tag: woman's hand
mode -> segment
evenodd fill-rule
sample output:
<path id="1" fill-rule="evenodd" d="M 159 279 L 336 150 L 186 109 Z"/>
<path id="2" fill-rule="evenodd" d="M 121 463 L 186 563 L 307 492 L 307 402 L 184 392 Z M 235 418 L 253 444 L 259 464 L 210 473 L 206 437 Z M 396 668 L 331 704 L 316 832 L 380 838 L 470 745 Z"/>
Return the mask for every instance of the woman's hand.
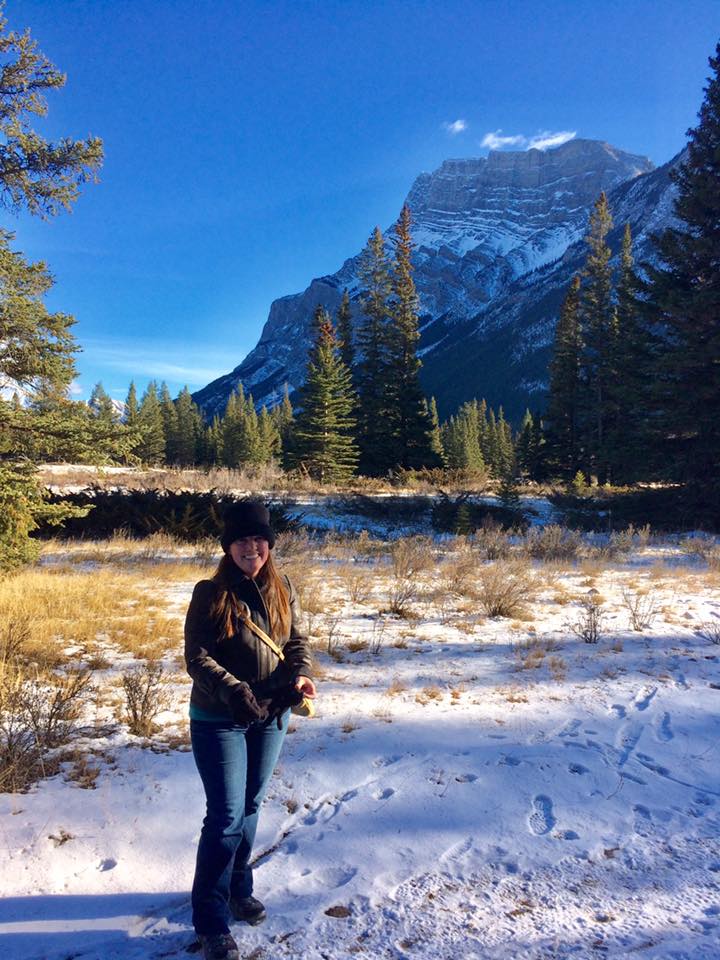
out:
<path id="1" fill-rule="evenodd" d="M 315 698 L 317 694 L 315 684 L 311 678 L 304 676 L 298 676 L 295 682 L 295 688 L 305 696 L 311 699 Z"/>

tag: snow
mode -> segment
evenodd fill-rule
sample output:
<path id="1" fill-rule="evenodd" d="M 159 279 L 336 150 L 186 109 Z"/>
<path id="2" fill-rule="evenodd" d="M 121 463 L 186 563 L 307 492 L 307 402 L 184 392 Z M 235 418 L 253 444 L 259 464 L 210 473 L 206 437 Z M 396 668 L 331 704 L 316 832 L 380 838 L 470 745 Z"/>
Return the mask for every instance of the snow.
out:
<path id="1" fill-rule="evenodd" d="M 327 637 L 328 617 L 337 618 L 335 657 L 316 642 L 321 671 L 318 717 L 294 720 L 262 814 L 257 846 L 256 892 L 268 905 L 269 921 L 260 927 L 234 926 L 242 956 L 256 958 L 507 958 L 624 957 L 713 959 L 720 955 L 720 712 L 719 649 L 697 634 L 700 625 L 720 617 L 716 575 L 670 540 L 637 548 L 625 561 L 536 569 L 540 590 L 523 618 L 483 620 L 476 601 L 450 596 L 445 566 L 452 561 L 453 542 L 433 546 L 434 567 L 418 579 L 421 591 L 410 620 L 382 614 L 390 567 L 385 560 L 355 556 L 351 563 L 369 576 L 369 598 L 351 604 L 334 556 L 304 558 L 318 577 L 315 588 L 327 617 L 316 617 L 313 633 Z M 119 726 L 92 744 L 99 772 L 94 790 L 83 789 L 61 774 L 41 782 L 25 795 L 0 795 L 2 903 L 0 921 L 5 960 L 131 960 L 182 955 L 193 941 L 188 895 L 203 808 L 202 790 L 188 747 L 151 750 Z M 605 632 L 597 645 L 584 644 L 568 629 L 590 587 L 598 589 L 606 612 Z M 656 622 L 642 632 L 631 631 L 621 594 L 649 589 L 658 606 Z M 164 715 L 168 734 L 183 736 L 189 681 L 178 678 L 174 708 Z M 190 582 L 166 586 L 171 607 L 180 615 L 193 589 Z"/>

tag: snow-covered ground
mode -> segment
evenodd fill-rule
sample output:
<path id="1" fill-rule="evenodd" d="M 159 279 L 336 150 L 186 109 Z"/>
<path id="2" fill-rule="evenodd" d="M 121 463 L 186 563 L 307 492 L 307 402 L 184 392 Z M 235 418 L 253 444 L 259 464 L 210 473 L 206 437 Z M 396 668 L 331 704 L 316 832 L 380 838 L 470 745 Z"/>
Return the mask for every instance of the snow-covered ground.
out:
<path id="1" fill-rule="evenodd" d="M 483 618 L 473 591 L 451 595 L 449 544 L 435 553 L 407 619 L 387 615 L 388 561 L 354 559 L 350 566 L 369 580 L 350 601 L 346 562 L 322 556 L 311 562 L 313 582 L 305 585 L 317 642 L 321 694 L 316 719 L 295 719 L 264 807 L 257 845 L 256 892 L 268 905 L 269 920 L 258 928 L 236 925 L 234 932 L 246 958 L 502 958 L 627 957 L 717 960 L 720 955 L 720 648 L 699 633 L 720 621 L 719 574 L 671 547 L 640 547 L 625 561 L 536 569 L 537 593 L 516 618 Z M 59 775 L 20 795 L 0 795 L 2 842 L 0 853 L 0 930 L 5 960 L 130 960 L 183 955 L 193 944 L 188 893 L 203 810 L 203 794 L 187 745 L 162 750 L 162 735 L 147 746 L 118 727 L 103 740 L 93 741 L 99 773 L 91 790 Z M 584 644 L 570 629 L 592 588 L 606 618 L 598 645 Z M 640 632 L 630 629 L 623 593 L 653 598 L 654 623 Z M 189 686 L 181 681 L 173 710 L 161 715 L 169 733 L 182 735 Z M 166 586 L 170 609 L 181 616 L 193 584 L 187 581 Z"/>

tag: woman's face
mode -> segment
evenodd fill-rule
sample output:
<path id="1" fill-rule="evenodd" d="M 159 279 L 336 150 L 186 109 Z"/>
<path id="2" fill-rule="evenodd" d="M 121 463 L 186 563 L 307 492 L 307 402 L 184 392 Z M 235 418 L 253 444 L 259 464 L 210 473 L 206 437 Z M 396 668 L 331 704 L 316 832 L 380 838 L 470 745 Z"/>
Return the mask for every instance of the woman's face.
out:
<path id="1" fill-rule="evenodd" d="M 228 551 L 232 559 L 245 575 L 254 579 L 267 561 L 269 553 L 269 542 L 261 536 L 250 536 L 233 541 Z"/>

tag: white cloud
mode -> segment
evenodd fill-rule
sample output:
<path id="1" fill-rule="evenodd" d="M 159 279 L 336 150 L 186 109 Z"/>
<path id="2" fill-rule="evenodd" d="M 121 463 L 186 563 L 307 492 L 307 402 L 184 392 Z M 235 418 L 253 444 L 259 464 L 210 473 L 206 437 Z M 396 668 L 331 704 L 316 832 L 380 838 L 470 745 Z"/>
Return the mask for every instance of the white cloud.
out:
<path id="1" fill-rule="evenodd" d="M 452 122 L 447 121 L 443 123 L 443 127 L 450 135 L 454 136 L 464 132 L 467 128 L 467 122 L 463 119 L 458 119 Z"/>
<path id="2" fill-rule="evenodd" d="M 79 381 L 76 379 L 71 382 L 68 391 L 71 396 L 81 396 L 85 391 Z"/>
<path id="3" fill-rule="evenodd" d="M 577 131 L 561 131 L 557 132 L 543 131 L 530 138 L 528 145 L 528 149 L 533 149 L 544 150 L 559 146 L 575 138 Z"/>
<path id="4" fill-rule="evenodd" d="M 502 135 L 502 130 L 496 130 L 485 135 L 480 143 L 481 147 L 488 148 L 492 150 L 496 150 L 511 146 L 524 146 L 527 141 L 525 135 Z"/>
<path id="5" fill-rule="evenodd" d="M 89 341 L 85 343 L 84 357 L 94 364 L 128 374 L 137 379 L 145 378 L 185 383 L 191 388 L 201 387 L 230 370 L 233 364 L 227 360 L 227 353 L 211 348 L 206 351 L 200 351 L 197 344 L 157 343 L 150 341 L 133 345 L 107 342 Z M 190 356 L 195 359 L 195 363 L 187 363 Z"/>
<path id="6" fill-rule="evenodd" d="M 564 131 L 554 132 L 545 130 L 529 137 L 523 134 L 511 135 L 505 135 L 499 130 L 485 134 L 479 146 L 493 150 L 499 150 L 509 147 L 518 147 L 525 150 L 533 149 L 544 150 L 559 146 L 573 139 L 576 135 L 576 131 Z"/>

